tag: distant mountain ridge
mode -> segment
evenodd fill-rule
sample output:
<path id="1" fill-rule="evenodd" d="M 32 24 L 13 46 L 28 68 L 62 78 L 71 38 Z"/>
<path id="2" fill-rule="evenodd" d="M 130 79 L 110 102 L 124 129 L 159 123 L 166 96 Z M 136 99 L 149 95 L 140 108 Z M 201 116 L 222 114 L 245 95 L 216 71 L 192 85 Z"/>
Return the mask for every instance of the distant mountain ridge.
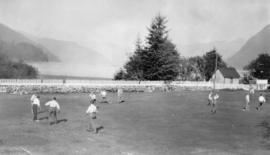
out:
<path id="1" fill-rule="evenodd" d="M 0 53 L 4 54 L 14 61 L 20 61 L 22 60 L 31 65 L 37 68 L 41 74 L 55 75 L 74 76 L 78 77 L 82 76 L 91 77 L 111 77 L 115 71 L 114 67 L 112 67 L 112 63 L 103 55 L 90 48 L 85 47 L 78 44 L 76 42 L 59 40 L 46 38 L 39 38 L 33 35 L 22 32 L 17 31 L 12 29 L 7 26 L 0 24 Z"/>
<path id="2" fill-rule="evenodd" d="M 33 41 L 22 34 L 2 24 L 0 24 L 0 53 L 7 55 L 11 60 L 19 61 L 17 60 L 30 61 L 36 62 L 38 61 L 43 62 L 54 61 L 58 61 L 58 58 L 48 51 L 46 48 L 39 45 L 34 42 Z"/>
<path id="3" fill-rule="evenodd" d="M 217 52 L 221 54 L 224 60 L 230 57 L 236 53 L 241 47 L 245 42 L 245 40 L 243 39 L 235 39 L 237 40 L 227 41 L 215 41 L 207 43 L 199 43 L 187 45 L 180 47 L 180 53 L 181 53 L 185 56 L 195 56 L 199 55 L 201 56 L 207 52 L 208 52 L 214 48 L 216 48 Z"/>
<path id="4" fill-rule="evenodd" d="M 228 59 L 228 64 L 239 69 L 241 69 L 245 66 L 247 65 L 253 60 L 257 58 L 258 54 L 262 53 L 266 53 L 270 54 L 270 24 L 264 27 L 264 28 L 249 39 L 241 48 L 237 53 Z"/>
<path id="5" fill-rule="evenodd" d="M 47 38 L 43 38 L 41 39 L 37 39 L 36 42 L 37 42 L 51 51 L 59 58 L 61 62 L 76 62 L 92 64 L 94 65 L 103 64 L 111 65 L 110 61 L 105 58 L 106 57 L 93 50 L 80 45 L 74 42 L 69 41 L 65 41 L 52 39 Z"/>

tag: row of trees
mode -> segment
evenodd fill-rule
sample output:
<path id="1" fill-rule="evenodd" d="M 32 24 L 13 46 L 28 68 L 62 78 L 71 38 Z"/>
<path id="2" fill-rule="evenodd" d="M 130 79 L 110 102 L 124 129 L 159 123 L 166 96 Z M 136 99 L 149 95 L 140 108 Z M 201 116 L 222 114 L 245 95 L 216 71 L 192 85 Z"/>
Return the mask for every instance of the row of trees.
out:
<path id="1" fill-rule="evenodd" d="M 197 56 L 188 58 L 180 57 L 179 53 L 176 48 L 172 41 L 168 39 L 168 32 L 165 25 L 167 21 L 165 17 L 158 15 L 154 19 L 148 29 L 149 33 L 145 40 L 146 40 L 145 46 L 138 38 L 135 47 L 136 47 L 133 55 L 129 57 L 128 61 L 118 73 L 113 77 L 117 80 L 125 79 L 126 80 L 161 80 L 168 81 L 178 79 L 182 80 L 201 81 L 205 80 L 208 81 L 214 73 L 216 60 L 217 62 L 217 69 L 227 67 L 226 63 L 222 60 L 222 56 L 214 49 L 206 53 L 202 56 Z M 261 79 L 270 79 L 270 56 L 265 53 L 259 55 L 257 59 L 253 60 L 251 63 L 244 67 L 244 69 L 249 71 L 250 74 L 246 76 L 243 80 L 247 82 L 251 79 L 255 77 Z"/>
<path id="2" fill-rule="evenodd" d="M 168 32 L 165 25 L 167 21 L 165 17 L 159 15 L 154 18 L 151 24 L 149 30 L 148 28 L 149 33 L 146 39 L 146 43 L 145 47 L 139 38 L 136 43 L 134 54 L 130 56 L 128 61 L 118 73 L 113 77 L 117 80 L 123 79 L 128 80 L 162 80 L 167 81 L 174 80 L 177 78 L 184 80 L 209 80 L 211 77 L 215 69 L 215 62 L 217 57 L 217 68 L 226 67 L 226 63 L 223 61 L 221 56 L 217 53 L 215 49 L 207 53 L 203 56 L 192 57 L 187 59 L 185 58 L 181 58 L 177 50 L 175 45 L 168 38 Z"/>
<path id="3" fill-rule="evenodd" d="M 2 54 L 0 54 L 0 78 L 13 78 L 17 79 L 26 78 L 36 78 L 38 75 L 38 71 L 33 67 L 22 62 L 23 61 L 18 62 L 14 62 L 9 59 L 6 55 Z"/>
<path id="4" fill-rule="evenodd" d="M 249 71 L 250 75 L 249 79 L 251 79 L 251 77 L 254 77 L 260 79 L 268 79 L 269 82 L 270 78 L 270 58 L 269 54 L 265 53 L 261 53 L 263 54 L 259 54 L 257 58 L 252 61 L 246 66 L 245 65 L 244 69 Z"/>

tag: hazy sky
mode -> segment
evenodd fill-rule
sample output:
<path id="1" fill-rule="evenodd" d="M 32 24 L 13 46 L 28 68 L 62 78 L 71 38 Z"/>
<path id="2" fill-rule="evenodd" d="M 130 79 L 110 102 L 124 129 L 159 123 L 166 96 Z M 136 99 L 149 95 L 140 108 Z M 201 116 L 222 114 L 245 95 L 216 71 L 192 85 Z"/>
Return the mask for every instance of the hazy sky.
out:
<path id="1" fill-rule="evenodd" d="M 116 62 L 122 63 L 127 55 L 126 53 L 132 52 L 137 37 L 144 39 L 147 34 L 147 28 L 150 24 L 154 16 L 160 13 L 168 18 L 169 35 L 181 53 L 181 46 L 201 42 L 205 42 L 225 40 L 232 40 L 240 38 L 246 39 L 270 23 L 270 0 L 0 0 L 0 22 L 20 31 L 36 35 L 42 37 L 47 37 L 57 39 L 75 41 L 81 44 L 92 48 L 108 57 L 112 60 Z"/>

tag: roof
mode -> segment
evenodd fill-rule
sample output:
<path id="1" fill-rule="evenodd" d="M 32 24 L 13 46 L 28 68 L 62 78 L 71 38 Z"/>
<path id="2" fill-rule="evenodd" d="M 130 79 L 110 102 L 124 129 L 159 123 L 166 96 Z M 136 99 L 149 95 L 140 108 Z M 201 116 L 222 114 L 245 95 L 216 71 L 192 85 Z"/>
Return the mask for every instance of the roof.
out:
<path id="1" fill-rule="evenodd" d="M 240 78 L 240 76 L 238 72 L 237 72 L 235 68 L 231 67 L 227 68 L 223 68 L 219 69 L 221 73 L 224 77 L 225 78 Z"/>

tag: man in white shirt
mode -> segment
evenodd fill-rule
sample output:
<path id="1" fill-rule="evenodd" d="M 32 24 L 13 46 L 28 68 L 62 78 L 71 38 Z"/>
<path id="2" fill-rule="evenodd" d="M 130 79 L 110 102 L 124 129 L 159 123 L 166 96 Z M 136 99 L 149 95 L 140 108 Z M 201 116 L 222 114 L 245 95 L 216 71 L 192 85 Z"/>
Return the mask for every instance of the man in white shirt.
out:
<path id="1" fill-rule="evenodd" d="M 208 104 L 206 105 L 210 106 L 211 105 L 213 101 L 213 96 L 212 98 L 213 92 L 211 91 L 208 96 Z"/>
<path id="2" fill-rule="evenodd" d="M 95 103 L 96 101 L 96 96 L 92 91 L 89 95 L 90 99 L 90 103 Z"/>
<path id="3" fill-rule="evenodd" d="M 245 108 L 244 106 L 243 111 L 247 111 L 245 110 L 249 111 L 250 95 L 250 93 L 247 93 L 245 97 L 246 103 Z"/>
<path id="4" fill-rule="evenodd" d="M 41 109 L 40 106 L 40 102 L 39 98 L 41 97 L 38 96 L 32 96 L 31 99 L 32 103 L 31 101 L 31 105 L 33 116 L 34 114 L 33 121 L 34 121 L 38 122 L 39 120 L 37 118 L 38 112 L 38 108 L 40 110 Z"/>
<path id="5" fill-rule="evenodd" d="M 120 103 L 124 102 L 123 97 L 123 89 L 122 88 L 118 88 L 117 93 L 118 99 L 118 103 Z"/>
<path id="6" fill-rule="evenodd" d="M 32 103 L 37 96 L 34 94 L 33 94 L 30 99 L 31 103 L 32 105 Z"/>
<path id="7" fill-rule="evenodd" d="M 101 97 L 102 97 L 102 101 L 100 102 L 105 103 L 109 103 L 107 100 L 106 95 L 107 97 L 107 92 L 104 90 L 103 89 L 100 93 Z"/>
<path id="8" fill-rule="evenodd" d="M 92 132 L 95 131 L 93 132 L 98 133 L 98 129 L 96 125 L 95 121 L 97 118 L 96 113 L 98 112 L 97 107 L 93 104 L 95 103 L 90 103 L 90 104 L 86 112 L 86 113 L 89 117 L 89 125 L 87 130 L 88 132 Z"/>
<path id="9" fill-rule="evenodd" d="M 60 113 L 60 107 L 57 101 L 56 102 L 56 97 L 52 97 L 54 98 L 52 100 L 47 102 L 45 105 L 46 106 L 48 106 L 49 110 L 49 117 L 54 121 L 49 124 L 53 125 L 51 124 L 57 124 L 58 122 L 57 117 L 57 113 Z"/>
<path id="10" fill-rule="evenodd" d="M 214 96 L 213 95 L 212 107 L 212 111 L 211 109 L 212 114 L 215 114 L 216 113 L 217 105 L 217 101 L 219 97 L 219 96 L 216 92 Z"/>
<path id="11" fill-rule="evenodd" d="M 258 99 L 259 101 L 259 105 L 255 108 L 258 110 L 260 110 L 260 106 L 261 108 L 264 102 L 265 103 L 266 102 L 265 98 L 261 93 Z"/>

